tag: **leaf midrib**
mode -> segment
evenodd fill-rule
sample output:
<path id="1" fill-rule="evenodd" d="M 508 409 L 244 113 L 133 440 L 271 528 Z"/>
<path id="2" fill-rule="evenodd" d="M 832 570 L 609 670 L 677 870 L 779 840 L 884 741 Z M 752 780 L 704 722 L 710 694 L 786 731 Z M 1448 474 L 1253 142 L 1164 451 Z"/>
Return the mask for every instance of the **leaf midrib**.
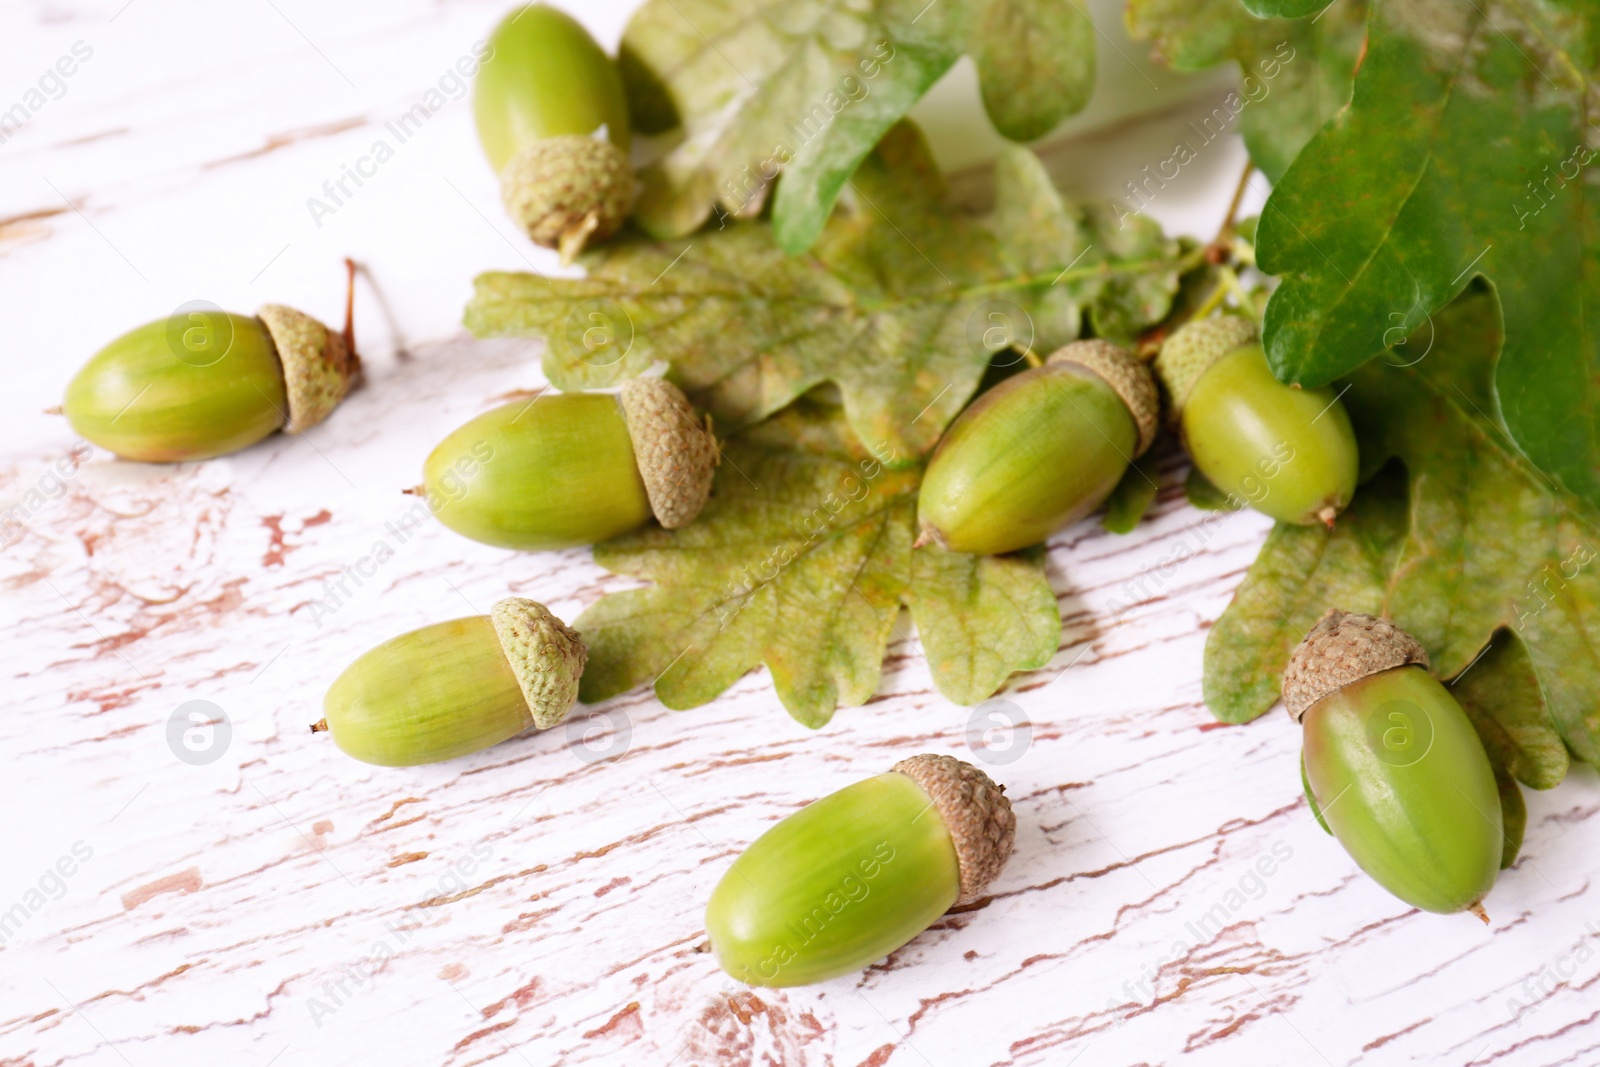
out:
<path id="1" fill-rule="evenodd" d="M 874 313 L 892 312 L 915 306 L 957 302 L 974 297 L 1010 292 L 1020 289 L 1047 289 L 1063 283 L 1098 278 L 1138 277 L 1149 274 L 1175 272 L 1181 275 L 1199 264 L 1205 253 L 1203 248 L 1175 259 L 1146 259 L 1128 262 L 1104 261 L 1084 268 L 1023 275 L 961 287 L 949 287 L 880 301 L 856 300 L 845 302 L 791 295 L 774 295 L 751 289 L 719 289 L 692 288 L 637 292 L 615 279 L 599 275 L 583 281 L 604 280 L 639 304 L 688 299 L 722 299 L 734 303 L 759 302 L 766 305 L 853 309 Z M 500 297 L 498 301 L 541 305 L 581 302 L 576 295 L 553 294 L 543 297 Z M 513 272 L 524 278 L 540 277 L 526 272 Z"/>

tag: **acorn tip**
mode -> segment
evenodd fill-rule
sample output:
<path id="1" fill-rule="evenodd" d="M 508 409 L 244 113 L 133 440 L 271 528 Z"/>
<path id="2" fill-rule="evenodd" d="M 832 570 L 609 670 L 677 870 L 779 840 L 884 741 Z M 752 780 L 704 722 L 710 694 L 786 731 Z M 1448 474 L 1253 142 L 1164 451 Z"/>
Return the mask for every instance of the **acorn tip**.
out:
<path id="1" fill-rule="evenodd" d="M 42 410 L 41 414 L 59 416 L 64 414 L 64 408 L 60 405 L 53 405 Z"/>
<path id="2" fill-rule="evenodd" d="M 327 732 L 329 728 L 325 718 L 310 725 L 310 730 L 313 734 L 323 732 Z"/>
<path id="3" fill-rule="evenodd" d="M 1483 907 L 1481 901 L 1472 904 L 1467 910 L 1480 919 L 1483 924 L 1487 925 L 1490 923 L 1490 919 L 1486 911 Z"/>
<path id="4" fill-rule="evenodd" d="M 1317 517 L 1330 531 L 1334 528 L 1337 511 L 1332 505 L 1325 505 L 1322 509 L 1317 512 Z"/>

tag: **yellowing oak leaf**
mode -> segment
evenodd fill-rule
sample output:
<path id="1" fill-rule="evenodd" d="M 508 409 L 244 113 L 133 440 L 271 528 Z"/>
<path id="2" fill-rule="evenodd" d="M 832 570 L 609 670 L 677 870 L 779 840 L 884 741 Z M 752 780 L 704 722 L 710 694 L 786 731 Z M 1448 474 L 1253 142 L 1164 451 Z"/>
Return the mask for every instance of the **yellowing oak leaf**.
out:
<path id="1" fill-rule="evenodd" d="M 647 231 L 662 237 L 681 237 L 699 228 L 716 208 L 721 214 L 750 218 L 761 210 L 776 177 L 782 174 L 772 212 L 778 244 L 791 253 L 803 252 L 816 240 L 858 163 L 965 51 L 978 66 L 984 103 L 999 132 L 1015 140 L 1037 139 L 1087 103 L 1095 81 L 1095 30 L 1083 5 L 1069 0 L 646 0 L 624 30 L 620 61 L 635 123 L 648 132 L 673 131 L 671 151 L 643 171 L 637 217 Z"/>
<path id="2" fill-rule="evenodd" d="M 547 340 L 543 369 L 563 389 L 603 387 L 638 374 L 658 361 L 671 364 L 673 379 L 727 431 L 757 423 L 824 381 L 838 385 L 853 432 L 863 441 L 886 442 L 907 462 L 925 454 L 977 387 L 992 354 L 1006 347 L 1046 354 L 1092 327 L 1097 334 L 1125 340 L 1164 317 L 1183 270 L 1199 262 L 1199 250 L 1182 248 L 1147 220 L 1080 208 L 1063 199 L 1030 151 L 1012 148 L 995 165 L 996 206 L 987 216 L 968 215 L 947 203 L 944 184 L 916 128 L 902 123 L 856 173 L 853 204 L 835 213 L 813 250 L 789 257 L 775 244 L 766 222 L 731 223 L 676 242 L 627 236 L 583 256 L 589 277 L 571 280 L 495 272 L 480 276 L 465 322 L 478 336 L 537 335 Z"/>
<path id="3" fill-rule="evenodd" d="M 878 688 L 882 659 L 903 606 L 918 628 L 936 688 L 958 704 L 976 704 L 991 695 L 1012 672 L 1043 666 L 1058 648 L 1060 623 L 1040 553 L 981 558 L 912 545 L 919 472 L 883 440 L 866 447 L 853 437 L 837 404 L 806 396 L 775 417 L 726 441 L 711 501 L 694 524 L 674 532 L 653 528 L 596 547 L 600 565 L 656 583 L 648 588 L 608 595 L 574 621 L 591 650 L 580 696 L 591 703 L 649 681 L 666 706 L 685 709 L 708 702 L 757 665 L 767 665 L 779 697 L 794 718 L 813 728 L 827 723 L 837 706 L 863 704 Z"/>

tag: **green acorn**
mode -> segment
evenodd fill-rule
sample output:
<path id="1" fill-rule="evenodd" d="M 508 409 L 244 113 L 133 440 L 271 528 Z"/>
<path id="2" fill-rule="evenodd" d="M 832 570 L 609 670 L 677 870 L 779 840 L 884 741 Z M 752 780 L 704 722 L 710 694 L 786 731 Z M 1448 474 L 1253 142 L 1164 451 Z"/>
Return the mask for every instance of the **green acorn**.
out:
<path id="1" fill-rule="evenodd" d="M 1495 882 L 1502 860 L 1502 813 L 1494 774 L 1474 727 L 1451 693 L 1429 672 L 1427 655 L 1416 640 L 1386 620 L 1331 609 L 1294 651 L 1283 677 L 1283 698 L 1288 712 L 1303 727 L 1303 778 L 1314 813 L 1366 873 L 1400 900 L 1426 911 L 1452 913 L 1471 909 L 1487 922 L 1480 903 Z"/>
<path id="2" fill-rule="evenodd" d="M 567 263 L 589 242 L 605 240 L 621 226 L 631 205 L 636 182 L 627 155 L 630 131 L 623 87 L 616 66 L 581 25 L 565 13 L 542 3 L 514 9 L 499 25 L 489 39 L 490 49 L 475 81 L 474 110 L 481 146 L 500 180 L 505 208 L 537 244 L 558 250 Z"/>
<path id="3" fill-rule="evenodd" d="M 716 885 L 706 911 L 706 930 L 720 966 L 729 975 L 750 985 L 782 987 L 810 984 L 856 972 L 904 945 L 955 905 L 975 902 L 1003 868 L 1014 846 L 1015 818 L 1002 790 L 979 769 L 951 757 L 925 754 L 900 761 L 891 771 L 840 790 L 783 819 L 751 844 Z"/>
<path id="4" fill-rule="evenodd" d="M 312 726 L 312 732 L 329 732 L 341 750 L 360 761 L 383 766 L 409 766 L 446 760 L 475 752 L 517 735 L 532 726 L 545 730 L 560 723 L 574 704 L 588 652 L 580 636 L 532 599 L 508 598 L 495 604 L 489 616 L 474 616 L 426 626 L 380 644 L 351 663 L 326 692 L 323 720 Z"/>
<path id="5" fill-rule="evenodd" d="M 446 526 L 469 538 L 494 546 L 526 550 L 567 548 L 596 543 L 637 528 L 654 515 L 665 529 L 692 523 L 708 499 L 718 456 L 716 443 L 678 387 L 655 377 L 625 382 L 620 394 L 584 393 L 549 394 L 494 409 L 461 426 L 436 447 L 425 463 L 422 489 L 436 515 Z"/>
<path id="6" fill-rule="evenodd" d="M 1187 323 L 1163 344 L 1154 365 L 1169 398 L 1170 412 L 1198 471 L 1224 492 L 1281 522 L 1304 525 L 1320 522 L 1330 526 L 1354 494 L 1358 472 L 1358 451 L 1349 416 L 1332 389 L 1301 389 L 1283 384 L 1271 373 L 1253 323 L 1237 316 L 1223 315 Z"/>
<path id="7" fill-rule="evenodd" d="M 61 411 L 79 436 L 124 458 L 149 462 L 177 462 L 210 458 L 242 449 L 276 432 L 301 433 L 324 420 L 342 400 L 361 369 L 353 341 L 352 306 L 354 264 L 347 260 L 351 289 L 347 296 L 345 331 L 341 336 L 302 312 L 279 305 L 266 305 L 252 318 L 197 304 L 124 334 L 99 351 L 70 382 Z"/>
<path id="8" fill-rule="evenodd" d="M 954 551 L 978 554 L 1001 554 L 1035 544 L 1093 511 L 1113 490 L 1132 460 L 1148 448 L 1157 430 L 1158 392 L 1147 368 L 1122 349 L 1102 340 L 1080 340 L 1063 347 L 1040 366 L 1008 378 L 978 398 L 947 429 L 927 467 L 917 502 L 922 541 L 932 540 Z"/>

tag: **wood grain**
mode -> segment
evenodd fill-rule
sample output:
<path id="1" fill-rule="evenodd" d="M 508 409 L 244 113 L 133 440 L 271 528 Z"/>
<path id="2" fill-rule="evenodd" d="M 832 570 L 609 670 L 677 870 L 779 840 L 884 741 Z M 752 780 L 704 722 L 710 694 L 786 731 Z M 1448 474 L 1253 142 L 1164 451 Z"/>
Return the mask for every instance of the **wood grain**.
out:
<path id="1" fill-rule="evenodd" d="M 1217 725 L 1200 702 L 1200 651 L 1268 527 L 1252 513 L 1210 520 L 1181 501 L 1182 459 L 1166 458 L 1155 513 L 1127 538 L 1085 523 L 1053 539 L 1048 563 L 1063 615 L 1062 649 L 1048 668 L 1014 678 L 1004 693 L 1028 724 L 986 749 L 961 709 L 934 694 L 917 638 L 902 615 L 877 696 L 813 734 L 786 717 L 761 671 L 695 712 L 670 713 L 643 690 L 585 709 L 573 729 L 530 734 L 450 765 L 392 771 L 353 763 L 309 730 L 326 685 L 350 658 L 397 632 L 523 594 L 567 617 L 631 581 L 603 573 L 584 551 L 519 556 L 465 542 L 417 515 L 408 487 L 434 441 L 512 391 L 541 385 L 534 345 L 466 340 L 454 325 L 475 270 L 553 266 L 502 222 L 462 102 L 451 102 L 419 141 L 320 229 L 303 203 L 463 53 L 499 11 L 488 2 L 234 5 L 227 11 L 118 0 L 5 12 L 0 27 L 25 82 L 81 37 L 96 55 L 0 154 L 0 274 L 11 388 L 1 403 L 0 509 L 20 506 L 21 530 L 2 550 L 6 852 L 0 872 L 0 1064 L 470 1064 L 839 1067 L 1112 1064 L 1595 1064 L 1600 784 L 1586 767 L 1553 792 L 1532 795 L 1525 853 L 1486 902 L 1493 922 L 1422 915 L 1386 896 L 1314 824 L 1299 793 L 1296 731 L 1278 712 L 1244 728 Z M 784 814 L 919 750 L 984 761 L 1017 806 L 1018 849 L 992 891 L 859 975 L 807 989 L 749 990 L 722 976 L 705 950 L 701 910 L 713 884 L 741 848 Z M 198 294 L 243 311 L 272 298 L 332 317 L 341 253 L 366 263 L 361 319 L 369 380 L 323 427 L 206 464 L 156 468 L 73 454 L 65 422 L 37 414 L 99 343 Z M 1240 155 L 1230 142 L 1152 211 L 1175 229 L 1203 233 L 1227 197 Z M 223 716 L 232 735 L 213 763 L 185 762 L 184 738 L 217 744 Z M 613 36 L 627 8 L 604 5 L 592 15 Z"/>

